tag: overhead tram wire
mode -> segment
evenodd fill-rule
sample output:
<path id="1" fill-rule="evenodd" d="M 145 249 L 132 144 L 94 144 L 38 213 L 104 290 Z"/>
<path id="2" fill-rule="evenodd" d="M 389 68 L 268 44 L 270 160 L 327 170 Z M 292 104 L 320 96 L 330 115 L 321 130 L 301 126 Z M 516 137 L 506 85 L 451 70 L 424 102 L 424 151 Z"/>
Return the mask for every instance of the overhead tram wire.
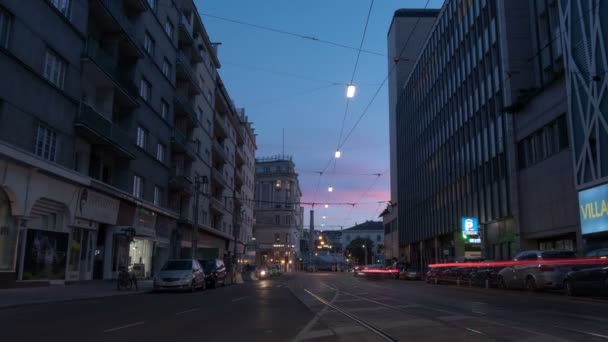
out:
<path id="1" fill-rule="evenodd" d="M 325 40 L 315 37 L 307 35 L 292 32 L 251 23 L 239 20 L 227 18 L 207 13 L 199 12 L 200 15 L 215 19 L 233 23 L 256 28 L 268 31 L 312 41 L 341 48 L 346 49 L 362 52 L 373 55 L 381 56 L 382 57 L 386 57 L 386 55 L 374 51 L 364 50 L 360 50 L 355 47 L 350 46 L 343 44 L 331 41 Z"/>
<path id="2" fill-rule="evenodd" d="M 353 210 L 356 205 L 367 204 L 369 203 L 365 203 L 361 202 L 365 197 L 370 190 L 376 185 L 380 178 L 388 172 L 389 171 L 384 171 L 383 173 L 379 174 L 377 174 L 377 176 L 372 183 L 359 198 L 356 202 L 351 204 L 351 207 L 348 213 L 343 222 L 343 225 L 346 225 L 346 221 L 348 221 L 349 220 Z M 379 204 L 383 202 L 375 202 Z"/>
<path id="3" fill-rule="evenodd" d="M 393 64 L 389 72 L 380 85 L 367 105 L 364 110 L 358 118 L 353 127 L 349 131 L 345 138 L 339 145 L 339 150 L 343 147 L 359 124 L 373 103 L 390 76 L 394 71 L 398 63 L 398 62 Z M 420 16 L 414 25 L 400 51 L 396 58 L 400 59 L 404 51 L 412 37 L 415 31 L 421 20 Z M 427 8 L 431 0 L 427 0 L 424 9 L 428 9 Z"/>

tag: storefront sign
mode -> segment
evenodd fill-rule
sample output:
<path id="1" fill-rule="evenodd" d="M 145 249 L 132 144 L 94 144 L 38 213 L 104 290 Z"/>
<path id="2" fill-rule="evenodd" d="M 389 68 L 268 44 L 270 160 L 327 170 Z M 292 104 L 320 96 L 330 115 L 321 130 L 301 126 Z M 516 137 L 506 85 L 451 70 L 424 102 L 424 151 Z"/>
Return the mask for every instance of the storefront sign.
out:
<path id="1" fill-rule="evenodd" d="M 120 201 L 93 191 L 82 187 L 80 191 L 76 211 L 76 216 L 87 219 L 103 223 L 115 225 L 117 220 Z"/>
<path id="2" fill-rule="evenodd" d="M 478 219 L 473 217 L 463 217 L 461 222 L 462 234 L 467 236 L 470 235 L 479 235 Z"/>
<path id="3" fill-rule="evenodd" d="M 64 280 L 66 272 L 66 264 L 69 234 L 57 232 L 32 229 L 28 229 L 24 254 L 23 271 L 22 280 Z"/>
<path id="4" fill-rule="evenodd" d="M 136 235 L 141 236 L 156 237 L 156 222 L 157 216 L 155 212 L 146 209 L 139 206 L 136 210 L 136 215 L 134 224 L 136 232 Z"/>
<path id="5" fill-rule="evenodd" d="M 608 184 L 604 184 L 590 189 L 579 192 L 579 203 L 582 234 L 589 234 L 608 231 Z"/>

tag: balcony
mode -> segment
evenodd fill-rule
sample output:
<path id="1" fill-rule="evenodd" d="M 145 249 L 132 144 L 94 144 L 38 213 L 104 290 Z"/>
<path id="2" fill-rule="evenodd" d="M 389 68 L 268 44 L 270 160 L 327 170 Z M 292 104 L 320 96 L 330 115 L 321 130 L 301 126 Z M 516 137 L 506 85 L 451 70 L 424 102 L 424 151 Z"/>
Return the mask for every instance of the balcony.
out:
<path id="1" fill-rule="evenodd" d="M 212 146 L 212 154 L 213 162 L 216 163 L 220 165 L 224 165 L 227 161 L 227 156 L 224 147 L 224 145 L 220 143 L 216 140 L 214 140 Z"/>
<path id="2" fill-rule="evenodd" d="M 145 55 L 139 46 L 135 29 L 130 20 L 126 14 L 125 9 L 120 6 L 123 2 L 114 0 L 94 0 L 90 2 L 90 14 L 102 33 L 113 33 L 125 36 L 120 42 L 120 46 L 127 56 L 137 58 L 141 58 Z M 127 2 L 136 5 L 139 1 L 131 0 Z M 141 3 L 136 7 L 141 7 Z M 142 4 L 146 6 L 147 4 Z"/>
<path id="3" fill-rule="evenodd" d="M 193 63 L 199 63 L 203 62 L 203 57 L 201 51 L 201 50 L 205 49 L 203 40 L 199 34 L 195 33 L 194 36 L 194 40 L 192 48 L 190 49 L 190 53 L 192 60 Z"/>
<path id="4" fill-rule="evenodd" d="M 211 173 L 211 179 L 212 183 L 218 186 L 222 189 L 229 189 L 230 187 L 227 180 L 222 172 L 214 168 L 212 168 Z"/>
<path id="5" fill-rule="evenodd" d="M 245 164 L 246 160 L 245 159 L 244 152 L 243 154 L 242 148 L 238 147 L 236 149 L 235 156 L 236 164 L 238 168 Z"/>
<path id="6" fill-rule="evenodd" d="M 180 50 L 177 55 L 176 70 L 176 76 L 178 83 L 185 83 L 188 89 L 189 95 L 200 95 L 202 92 L 197 82 L 191 63 L 191 59 L 185 56 L 182 50 Z"/>
<path id="7" fill-rule="evenodd" d="M 222 199 L 219 198 L 211 195 L 210 200 L 210 209 L 221 216 L 223 216 L 229 213 L 227 209 L 225 207 Z"/>
<path id="8" fill-rule="evenodd" d="M 193 182 L 190 176 L 190 171 L 179 168 L 173 168 L 171 173 L 171 177 L 169 182 L 169 186 L 171 190 L 178 192 L 189 197 L 194 194 Z"/>
<path id="9" fill-rule="evenodd" d="M 116 99 L 121 105 L 132 108 L 138 106 L 137 97 L 138 99 L 138 91 L 133 81 L 134 77 L 133 72 L 119 68 L 114 57 L 100 47 L 99 43 L 94 40 L 88 39 L 83 56 L 83 74 L 91 83 L 100 88 L 117 88 Z"/>
<path id="10" fill-rule="evenodd" d="M 108 119 L 95 111 L 92 107 L 81 103 L 78 115 L 74 124 L 77 131 L 82 136 L 91 142 L 95 145 L 101 146 L 112 152 L 120 158 L 131 159 L 136 159 L 132 149 L 132 143 L 127 132 L 122 130 Z"/>
<path id="11" fill-rule="evenodd" d="M 194 42 L 193 31 L 193 25 L 184 14 L 181 14 L 178 26 L 178 42 L 180 46 L 192 46 Z"/>
<path id="12" fill-rule="evenodd" d="M 240 191 L 242 186 L 244 183 L 244 177 L 243 173 L 241 169 L 237 169 L 235 173 L 235 187 L 237 191 Z"/>
<path id="13" fill-rule="evenodd" d="M 184 117 L 190 127 L 199 127 L 198 117 L 190 101 L 184 96 L 179 95 L 174 98 L 175 110 L 175 117 Z"/>
<path id="14" fill-rule="evenodd" d="M 171 144 L 172 150 L 175 154 L 182 154 L 192 161 L 196 159 L 196 151 L 194 150 L 190 141 L 185 134 L 178 130 L 174 128 L 171 140 Z"/>
<path id="15" fill-rule="evenodd" d="M 225 118 L 226 118 L 226 115 L 218 114 L 220 113 L 216 112 L 214 114 L 214 130 L 213 135 L 217 137 L 223 138 L 227 138 L 229 134 L 229 132 Z"/>

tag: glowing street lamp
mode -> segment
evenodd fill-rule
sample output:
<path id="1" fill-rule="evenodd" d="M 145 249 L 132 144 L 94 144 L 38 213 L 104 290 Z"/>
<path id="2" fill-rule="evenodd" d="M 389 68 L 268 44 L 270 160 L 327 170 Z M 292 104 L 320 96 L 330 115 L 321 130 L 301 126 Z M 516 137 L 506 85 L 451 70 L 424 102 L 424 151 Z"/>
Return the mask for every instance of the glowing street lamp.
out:
<path id="1" fill-rule="evenodd" d="M 335 158 L 338 159 L 341 157 L 341 152 L 338 148 L 338 150 L 336 150 L 335 154 Z"/>
<path id="2" fill-rule="evenodd" d="M 326 209 L 330 207 L 329 206 L 328 204 L 324 204 L 326 205 L 324 206 Z"/>
<path id="3" fill-rule="evenodd" d="M 347 95 L 346 93 L 347 98 L 354 98 L 356 92 L 356 88 L 355 85 L 351 84 L 348 84 L 347 87 Z"/>
<path id="4" fill-rule="evenodd" d="M 333 192 L 333 186 L 329 186 L 328 188 L 328 192 Z"/>

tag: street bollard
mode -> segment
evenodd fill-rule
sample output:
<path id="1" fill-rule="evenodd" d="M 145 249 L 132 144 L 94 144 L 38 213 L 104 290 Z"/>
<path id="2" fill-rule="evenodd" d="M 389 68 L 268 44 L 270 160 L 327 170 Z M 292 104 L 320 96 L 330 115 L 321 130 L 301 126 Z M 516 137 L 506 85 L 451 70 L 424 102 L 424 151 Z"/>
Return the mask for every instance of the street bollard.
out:
<path id="1" fill-rule="evenodd" d="M 468 282 L 469 282 L 469 287 L 472 287 L 472 281 L 470 278 Z"/>
<path id="2" fill-rule="evenodd" d="M 460 280 L 458 277 L 457 281 L 457 285 L 459 288 L 460 284 Z"/>
<path id="3" fill-rule="evenodd" d="M 486 279 L 485 282 L 485 288 L 488 289 L 489 289 L 489 279 Z"/>
<path id="4" fill-rule="evenodd" d="M 438 278 L 435 278 L 435 284 L 438 284 Z"/>

